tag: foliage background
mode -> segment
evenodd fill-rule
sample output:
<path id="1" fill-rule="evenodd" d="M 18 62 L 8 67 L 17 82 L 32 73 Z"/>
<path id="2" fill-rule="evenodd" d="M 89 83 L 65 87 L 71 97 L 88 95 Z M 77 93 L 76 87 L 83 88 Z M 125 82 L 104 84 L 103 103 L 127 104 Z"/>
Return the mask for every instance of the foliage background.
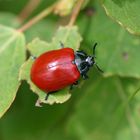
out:
<path id="1" fill-rule="evenodd" d="M 139 61 L 140 43 L 139 36 L 132 35 L 117 23 L 106 15 L 100 1 L 95 2 L 91 0 L 88 6 L 93 13 L 89 15 L 89 10 L 82 10 L 78 18 L 76 23 L 78 26 L 83 39 L 81 46 L 81 48 L 90 54 L 92 49 L 91 45 L 95 42 L 98 42 L 97 53 L 97 58 L 96 60 L 100 66 L 105 71 L 103 76 L 96 69 L 92 69 L 88 74 L 90 78 L 72 91 L 72 97 L 65 104 L 45 105 L 41 108 L 34 107 L 37 97 L 37 96 L 29 90 L 28 84 L 24 81 L 21 85 L 14 102 L 8 111 L 0 121 L 0 140 L 36 140 L 38 139 L 43 140 L 47 139 L 52 140 L 56 139 L 85 140 L 90 140 L 94 139 L 99 140 L 118 140 L 122 139 L 131 140 L 140 140 L 140 99 L 139 90 L 140 84 L 139 80 L 140 76 L 140 65 Z M 30 42 L 35 37 L 39 37 L 43 40 L 50 41 L 58 26 L 58 25 L 66 22 L 68 18 L 62 18 L 51 15 L 31 28 L 25 33 L 27 41 Z M 0 0 L 0 23 L 11 26 L 20 26 L 15 23 L 15 18 L 23 8 L 27 2 L 27 0 Z M 32 16 L 39 12 L 44 8 L 52 3 L 52 0 L 42 0 L 41 4 L 34 12 Z M 111 14 L 116 13 L 116 18 L 119 19 L 120 12 L 117 16 L 117 9 L 107 0 L 105 2 L 106 7 L 109 7 L 108 10 L 112 9 Z M 131 0 L 123 0 L 118 2 L 122 8 L 127 3 L 131 2 Z M 125 22 L 129 24 L 129 21 L 125 20 L 125 17 L 121 17 Z M 139 33 L 140 28 L 134 29 Z M 109 1 L 117 3 L 115 0 Z M 139 0 L 135 0 L 136 4 Z"/>

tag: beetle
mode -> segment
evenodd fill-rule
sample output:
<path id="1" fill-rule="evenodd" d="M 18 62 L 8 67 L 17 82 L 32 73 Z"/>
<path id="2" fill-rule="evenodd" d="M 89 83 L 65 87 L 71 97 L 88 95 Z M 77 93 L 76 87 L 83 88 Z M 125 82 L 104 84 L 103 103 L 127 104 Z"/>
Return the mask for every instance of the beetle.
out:
<path id="1" fill-rule="evenodd" d="M 93 53 L 94 55 L 92 56 L 87 55 L 84 51 L 75 51 L 71 48 L 64 48 L 64 46 L 61 42 L 61 49 L 48 51 L 42 54 L 37 58 L 35 58 L 35 60 L 31 68 L 31 70 L 30 74 L 31 80 L 37 87 L 45 92 L 49 95 L 48 93 L 56 92 L 70 85 L 72 89 L 73 85 L 79 84 L 78 83 L 78 79 L 79 81 L 80 75 L 83 79 L 87 79 L 88 78 L 87 73 L 92 66 L 95 65 L 98 69 L 98 70 L 102 71 L 97 65 L 95 62 L 95 49 L 95 48 L 97 44 L 96 42 L 93 48 Z"/>

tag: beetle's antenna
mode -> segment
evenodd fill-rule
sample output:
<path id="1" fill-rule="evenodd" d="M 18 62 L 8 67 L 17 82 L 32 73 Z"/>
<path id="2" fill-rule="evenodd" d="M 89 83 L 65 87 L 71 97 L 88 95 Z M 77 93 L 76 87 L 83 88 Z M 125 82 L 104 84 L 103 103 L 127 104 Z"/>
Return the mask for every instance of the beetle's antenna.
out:
<path id="1" fill-rule="evenodd" d="M 93 55 L 95 59 L 96 57 L 95 52 L 97 44 L 96 42 L 93 47 Z M 96 63 L 96 61 L 94 64 L 99 71 L 103 73 L 103 70 L 101 69 L 100 68 Z"/>
<path id="2" fill-rule="evenodd" d="M 96 42 L 93 47 L 93 55 L 95 58 L 95 52 L 97 44 Z"/>
<path id="3" fill-rule="evenodd" d="M 103 72 L 102 68 L 101 70 L 100 68 L 95 62 L 96 69 L 97 68 L 102 74 Z"/>

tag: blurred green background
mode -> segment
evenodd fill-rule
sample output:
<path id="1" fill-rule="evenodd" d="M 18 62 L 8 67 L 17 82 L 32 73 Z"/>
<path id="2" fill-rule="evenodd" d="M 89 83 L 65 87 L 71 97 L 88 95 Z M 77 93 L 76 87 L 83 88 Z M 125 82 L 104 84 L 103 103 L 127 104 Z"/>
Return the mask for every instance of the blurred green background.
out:
<path id="1" fill-rule="evenodd" d="M 140 66 L 139 62 L 140 42 L 139 37 L 132 35 L 107 16 L 100 3 L 101 2 L 95 2 L 91 0 L 89 4 L 81 12 L 76 22 L 78 26 L 83 39 L 81 46 L 81 49 L 91 54 L 92 46 L 94 42 L 98 42 L 97 52 L 97 58 L 96 60 L 98 64 L 104 71 L 104 75 L 101 74 L 94 68 L 88 73 L 89 79 L 83 82 L 79 87 L 75 87 L 72 93 L 72 97 L 65 104 L 45 105 L 42 108 L 34 107 L 37 97 L 30 89 L 27 83 L 23 82 L 17 94 L 17 96 L 14 102 L 10 108 L 0 121 L 0 140 L 57 140 L 61 139 L 74 140 L 140 140 L 140 97 L 139 93 L 140 83 L 139 79 L 140 75 Z M 39 37 L 43 40 L 50 41 L 59 24 L 67 23 L 67 17 L 59 18 L 61 17 L 51 15 L 35 25 L 25 33 L 27 41 L 31 41 L 35 37 Z M 15 19 L 19 14 L 28 1 L 29 0 L 0 0 L 0 23 L 9 26 L 19 27 L 20 25 Z M 39 12 L 46 7 L 52 4 L 55 1 L 49 0 L 42 0 L 39 6 L 33 13 L 31 17 Z M 132 96 L 136 93 L 136 96 Z"/>

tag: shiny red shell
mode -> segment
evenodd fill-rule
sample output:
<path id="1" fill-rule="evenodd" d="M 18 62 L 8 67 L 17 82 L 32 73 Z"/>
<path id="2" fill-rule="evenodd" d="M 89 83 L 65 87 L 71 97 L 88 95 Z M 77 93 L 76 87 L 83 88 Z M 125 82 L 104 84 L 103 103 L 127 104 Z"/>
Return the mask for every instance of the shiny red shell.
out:
<path id="1" fill-rule="evenodd" d="M 32 82 L 39 88 L 44 91 L 46 92 L 50 92 L 59 90 L 64 88 L 65 87 L 74 83 L 79 79 L 80 75 L 80 73 L 76 65 L 71 62 L 75 60 L 74 50 L 70 48 L 64 48 L 57 50 L 53 50 L 45 53 L 39 56 L 34 62 L 31 69 L 31 74 L 30 74 Z"/>

